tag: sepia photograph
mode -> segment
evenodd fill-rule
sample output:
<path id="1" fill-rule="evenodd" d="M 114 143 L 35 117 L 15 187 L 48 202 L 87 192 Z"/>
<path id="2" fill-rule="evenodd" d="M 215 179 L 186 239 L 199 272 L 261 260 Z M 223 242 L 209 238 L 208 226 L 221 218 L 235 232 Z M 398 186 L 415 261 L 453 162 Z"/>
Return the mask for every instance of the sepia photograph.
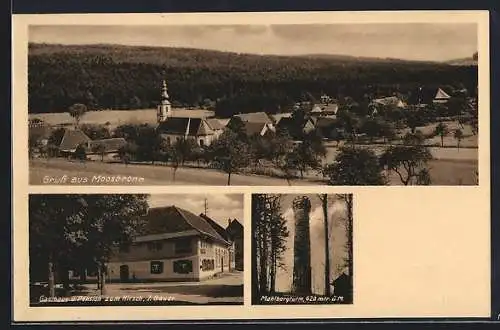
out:
<path id="1" fill-rule="evenodd" d="M 478 57 L 478 25 L 472 22 L 368 23 L 274 24 L 271 18 L 261 24 L 177 25 L 29 25 L 28 30 L 28 125 L 29 181 L 31 185 L 199 185 L 226 186 L 349 185 L 478 185 Z"/>
<path id="2" fill-rule="evenodd" d="M 243 305 L 243 257 L 244 253 L 243 232 L 243 194 L 184 195 L 180 194 L 30 194 L 29 199 L 29 264 L 30 306 L 175 305 Z"/>
<path id="3" fill-rule="evenodd" d="M 353 304 L 353 194 L 319 194 L 315 195 L 275 194 L 253 194 L 252 199 L 252 299 L 253 305 L 280 304 Z"/>

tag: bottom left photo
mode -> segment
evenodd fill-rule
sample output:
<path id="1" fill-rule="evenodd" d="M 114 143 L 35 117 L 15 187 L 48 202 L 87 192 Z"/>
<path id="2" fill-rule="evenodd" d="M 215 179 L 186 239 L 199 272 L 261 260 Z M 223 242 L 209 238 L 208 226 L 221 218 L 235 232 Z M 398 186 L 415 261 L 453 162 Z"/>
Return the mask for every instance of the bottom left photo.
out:
<path id="1" fill-rule="evenodd" d="M 29 282 L 30 306 L 81 305 L 214 305 L 243 304 L 244 203 L 242 194 L 31 194 L 29 198 Z"/>

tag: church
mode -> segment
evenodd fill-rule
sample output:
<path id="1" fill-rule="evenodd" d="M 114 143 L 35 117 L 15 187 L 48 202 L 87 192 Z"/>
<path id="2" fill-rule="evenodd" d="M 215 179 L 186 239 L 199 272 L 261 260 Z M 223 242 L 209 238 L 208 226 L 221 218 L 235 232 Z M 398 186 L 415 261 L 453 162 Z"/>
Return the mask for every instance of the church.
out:
<path id="1" fill-rule="evenodd" d="M 157 132 L 166 142 L 169 145 L 183 139 L 191 139 L 195 141 L 197 145 L 201 147 L 208 146 L 222 134 L 224 126 L 214 116 L 213 112 L 202 110 L 201 111 L 186 109 L 173 109 L 168 94 L 166 81 L 164 79 L 162 83 L 161 100 L 157 110 Z"/>

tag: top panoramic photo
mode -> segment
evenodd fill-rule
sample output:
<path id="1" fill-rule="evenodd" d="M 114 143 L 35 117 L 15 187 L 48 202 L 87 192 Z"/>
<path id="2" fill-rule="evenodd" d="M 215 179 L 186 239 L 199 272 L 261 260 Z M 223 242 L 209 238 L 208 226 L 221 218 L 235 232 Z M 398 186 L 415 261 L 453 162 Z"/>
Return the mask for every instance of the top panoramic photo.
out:
<path id="1" fill-rule="evenodd" d="M 34 185 L 145 185 L 278 186 L 297 185 L 477 185 L 479 176 L 478 135 L 478 25 L 474 23 L 378 23 L 203 25 L 198 25 L 30 25 L 28 31 L 28 122 L 29 184 Z"/>

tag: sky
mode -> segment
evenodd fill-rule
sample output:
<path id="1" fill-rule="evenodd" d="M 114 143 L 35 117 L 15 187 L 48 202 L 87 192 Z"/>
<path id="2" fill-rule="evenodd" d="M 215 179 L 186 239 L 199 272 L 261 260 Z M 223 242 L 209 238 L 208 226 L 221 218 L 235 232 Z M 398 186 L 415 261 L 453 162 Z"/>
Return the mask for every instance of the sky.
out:
<path id="1" fill-rule="evenodd" d="M 308 197 L 311 202 L 310 225 L 311 256 L 312 274 L 312 285 L 313 293 L 321 294 L 324 293 L 324 233 L 323 212 L 320 200 L 317 195 L 304 195 Z M 339 200 L 335 195 L 329 195 L 329 203 L 328 208 L 330 232 L 330 248 L 334 251 L 330 258 L 331 280 L 335 279 L 345 268 L 343 267 L 343 258 L 346 256 L 345 245 L 347 237 L 345 227 L 346 210 L 344 201 Z M 286 243 L 286 250 L 283 257 L 284 268 L 277 271 L 276 286 L 276 290 L 282 292 L 289 292 L 291 288 L 293 275 L 293 269 L 294 223 L 294 214 L 292 208 L 292 203 L 295 198 L 303 195 L 285 194 L 281 198 L 281 207 L 289 233 Z"/>
<path id="2" fill-rule="evenodd" d="M 149 205 L 151 207 L 176 206 L 191 212 L 197 215 L 204 212 L 205 198 L 207 199 L 208 211 L 207 213 L 209 217 L 225 228 L 228 224 L 228 218 L 237 219 L 240 223 L 244 224 L 243 209 L 243 194 L 178 194 L 150 194 Z"/>
<path id="3" fill-rule="evenodd" d="M 137 26 L 102 26 L 94 25 L 80 26 L 76 25 L 58 26 L 31 26 L 29 32 L 29 41 L 39 43 L 76 44 L 112 44 L 198 48 L 245 53 L 291 55 L 310 54 L 333 54 L 414 60 L 441 61 L 469 57 L 477 50 L 477 24 L 468 23 L 372 23 L 370 24 L 314 24 L 246 25 L 207 25 Z"/>

